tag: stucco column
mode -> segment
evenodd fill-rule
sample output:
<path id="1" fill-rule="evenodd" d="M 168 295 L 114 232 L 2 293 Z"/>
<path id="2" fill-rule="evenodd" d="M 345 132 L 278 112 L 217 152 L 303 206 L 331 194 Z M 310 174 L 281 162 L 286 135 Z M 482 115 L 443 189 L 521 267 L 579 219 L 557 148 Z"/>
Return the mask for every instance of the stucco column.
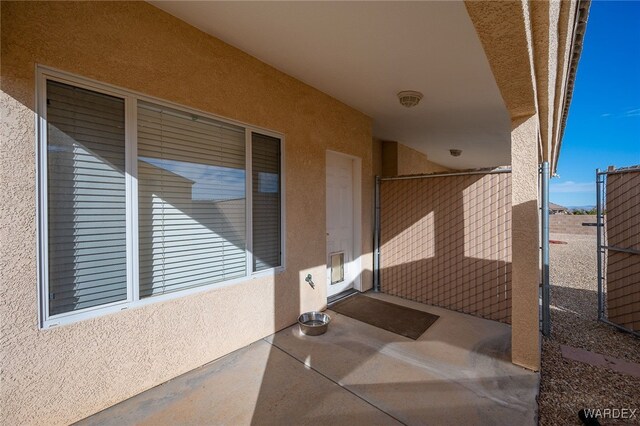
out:
<path id="1" fill-rule="evenodd" d="M 526 118 L 512 120 L 511 145 L 512 179 L 512 363 L 533 370 L 540 370 L 539 295 L 539 233 L 538 206 L 538 120 L 536 115 Z"/>

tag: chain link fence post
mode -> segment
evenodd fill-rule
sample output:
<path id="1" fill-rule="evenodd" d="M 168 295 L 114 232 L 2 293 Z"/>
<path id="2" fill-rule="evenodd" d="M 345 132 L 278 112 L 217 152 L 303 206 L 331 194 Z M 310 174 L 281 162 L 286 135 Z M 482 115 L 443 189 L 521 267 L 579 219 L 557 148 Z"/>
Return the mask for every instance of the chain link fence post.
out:
<path id="1" fill-rule="evenodd" d="M 598 287 L 597 291 L 598 303 L 598 320 L 602 320 L 604 317 L 604 301 L 603 278 L 603 258 L 604 250 L 602 246 L 602 237 L 604 229 L 603 218 L 603 202 L 602 198 L 605 179 L 606 175 L 602 173 L 600 169 L 596 169 L 596 198 L 597 244 L 597 283 Z"/>
<path id="2" fill-rule="evenodd" d="M 541 245 L 542 267 L 542 332 L 544 336 L 550 336 L 551 332 L 550 305 L 550 272 L 549 268 L 550 263 L 549 254 L 549 181 L 550 175 L 549 162 L 543 162 L 540 167 L 541 181 Z"/>

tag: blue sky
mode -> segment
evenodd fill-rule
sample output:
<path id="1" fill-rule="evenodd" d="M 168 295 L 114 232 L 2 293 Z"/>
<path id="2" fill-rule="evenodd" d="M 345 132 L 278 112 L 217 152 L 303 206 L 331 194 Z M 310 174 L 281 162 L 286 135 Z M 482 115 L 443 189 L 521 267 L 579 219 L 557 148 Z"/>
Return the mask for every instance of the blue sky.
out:
<path id="1" fill-rule="evenodd" d="M 245 170 L 243 169 L 190 162 L 141 156 L 139 159 L 158 168 L 166 170 L 191 182 L 191 194 L 192 200 L 198 200 L 221 201 L 245 198 L 246 185 Z M 258 192 L 276 194 L 279 189 L 279 177 L 278 173 L 258 172 Z"/>
<path id="2" fill-rule="evenodd" d="M 620 167 L 640 164 L 640 1 L 592 1 L 583 50 L 578 69 L 574 93 L 560 155 L 557 172 L 561 177 L 551 179 L 551 201 L 566 206 L 595 205 L 595 168 L 605 169 L 610 165 Z"/>
<path id="3" fill-rule="evenodd" d="M 210 165 L 198 163 L 148 157 L 138 157 L 143 161 L 152 165 L 158 168 L 166 170 L 176 175 L 181 176 L 192 183 L 190 190 L 192 199 L 197 200 L 221 201 L 244 198 L 246 181 L 244 169 Z"/>

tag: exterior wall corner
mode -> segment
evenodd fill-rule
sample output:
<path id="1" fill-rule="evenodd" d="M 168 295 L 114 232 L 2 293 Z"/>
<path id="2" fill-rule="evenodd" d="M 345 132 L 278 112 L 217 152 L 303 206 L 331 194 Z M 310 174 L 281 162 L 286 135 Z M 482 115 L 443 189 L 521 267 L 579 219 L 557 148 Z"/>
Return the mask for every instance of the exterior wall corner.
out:
<path id="1" fill-rule="evenodd" d="M 511 153 L 512 161 L 512 328 L 512 363 L 536 371 L 540 370 L 540 347 L 541 343 L 539 328 L 539 279 L 540 273 L 539 240 L 538 171 L 539 124 L 537 115 L 512 121 Z"/>

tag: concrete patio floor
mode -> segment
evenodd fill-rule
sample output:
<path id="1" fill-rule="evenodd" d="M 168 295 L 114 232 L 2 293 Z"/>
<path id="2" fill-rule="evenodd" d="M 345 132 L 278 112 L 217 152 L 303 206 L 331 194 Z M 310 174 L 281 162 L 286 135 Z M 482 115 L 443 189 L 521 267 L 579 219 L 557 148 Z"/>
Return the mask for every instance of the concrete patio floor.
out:
<path id="1" fill-rule="evenodd" d="M 301 335 L 296 325 L 288 328 L 81 421 L 81 425 L 177 425 L 304 424 L 443 424 L 532 425 L 537 423 L 538 374 L 514 366 L 509 362 L 510 326 L 381 294 L 369 294 L 369 296 L 439 315 L 440 319 L 415 341 L 330 311 L 332 322 L 326 335 L 314 337 Z"/>

